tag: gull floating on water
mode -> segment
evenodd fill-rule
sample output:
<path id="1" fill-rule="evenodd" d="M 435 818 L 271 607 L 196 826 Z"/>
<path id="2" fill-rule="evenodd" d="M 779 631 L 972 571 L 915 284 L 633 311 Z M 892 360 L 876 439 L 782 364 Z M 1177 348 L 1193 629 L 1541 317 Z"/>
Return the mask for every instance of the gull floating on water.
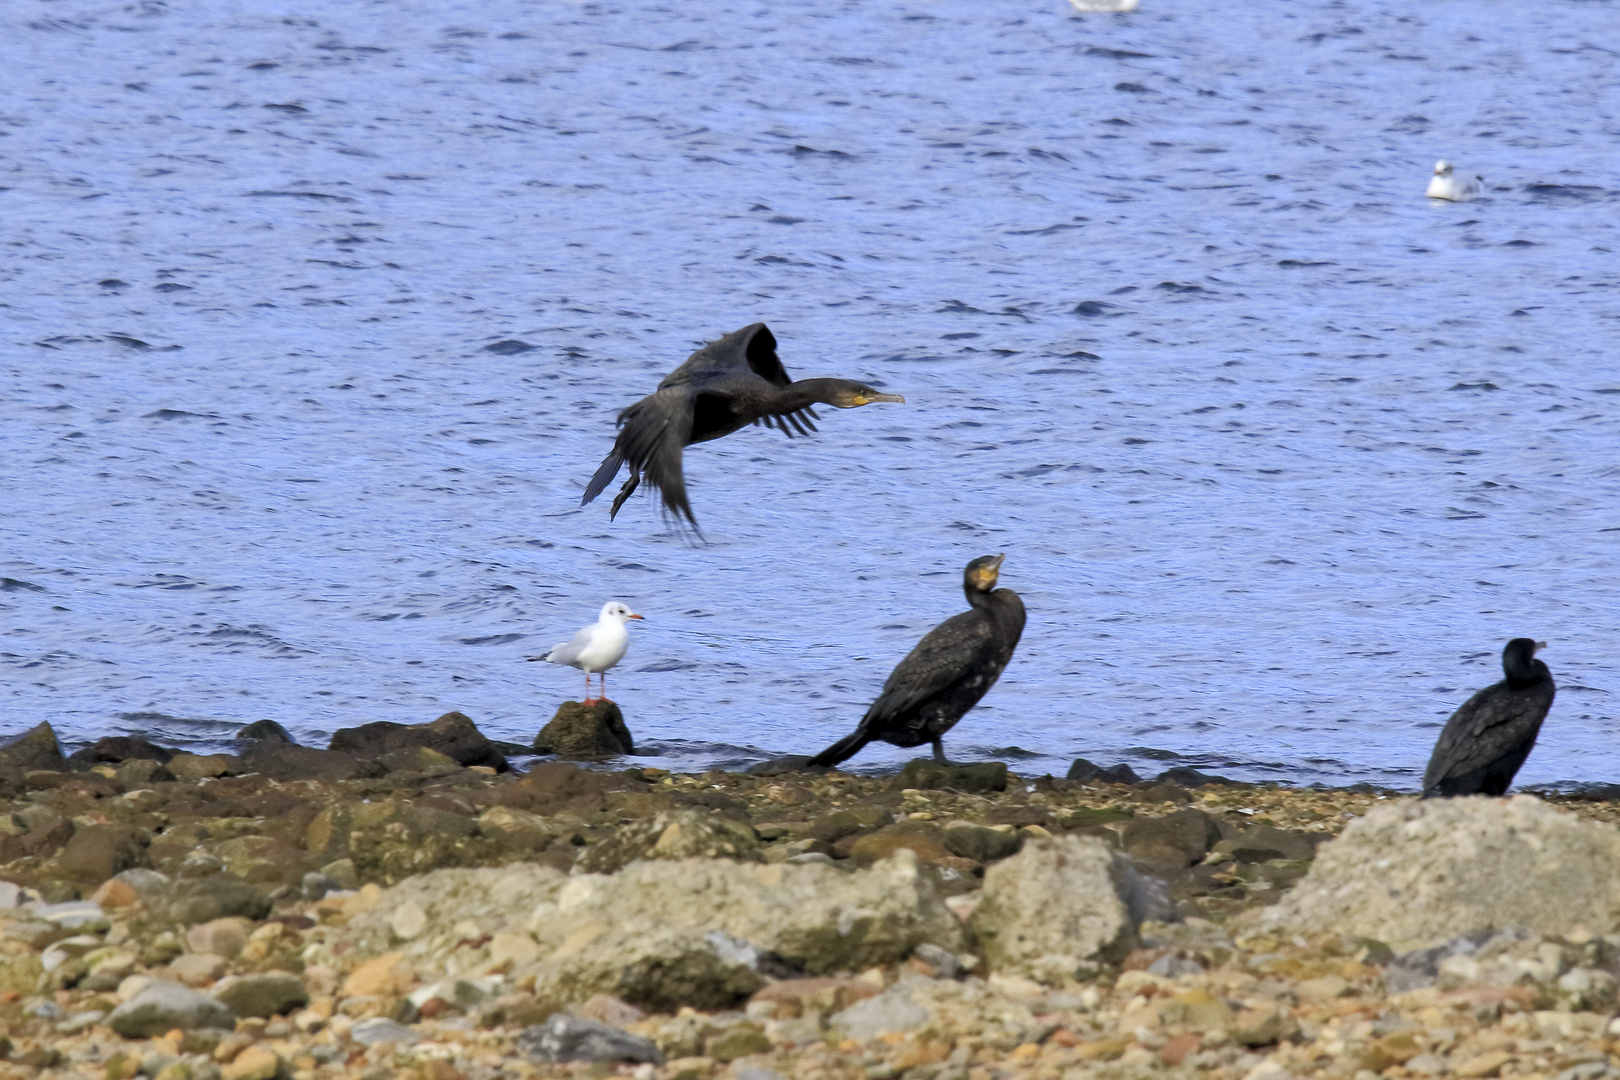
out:
<path id="1" fill-rule="evenodd" d="M 1452 163 L 1441 159 L 1434 165 L 1434 173 L 1426 192 L 1427 197 L 1459 202 L 1468 201 L 1478 196 L 1482 177 L 1467 178 L 1454 175 Z"/>
<path id="2" fill-rule="evenodd" d="M 1076 11 L 1084 13 L 1099 12 L 1127 12 L 1135 10 L 1139 4 L 1139 0 L 1069 0 L 1070 4 Z"/>
<path id="3" fill-rule="evenodd" d="M 641 620 L 644 616 L 632 612 L 625 604 L 610 600 L 602 608 L 597 622 L 580 629 L 570 641 L 557 644 L 543 656 L 529 657 L 530 661 L 542 661 L 575 667 L 585 673 L 586 684 L 584 704 L 591 704 L 597 700 L 590 697 L 590 674 L 599 674 L 602 683 L 600 700 L 608 701 L 605 689 L 605 672 L 623 658 L 627 650 L 628 636 L 626 624 L 630 619 Z"/>

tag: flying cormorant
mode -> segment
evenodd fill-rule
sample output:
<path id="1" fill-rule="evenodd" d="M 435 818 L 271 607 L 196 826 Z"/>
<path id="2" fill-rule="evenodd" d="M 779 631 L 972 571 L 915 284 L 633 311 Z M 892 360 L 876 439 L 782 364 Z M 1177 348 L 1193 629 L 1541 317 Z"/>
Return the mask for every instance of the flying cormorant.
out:
<path id="1" fill-rule="evenodd" d="M 776 354 L 776 339 L 764 323 L 754 323 L 706 345 L 661 381 L 655 392 L 618 414 L 620 430 L 613 447 L 588 484 L 580 505 L 590 504 L 616 476 L 622 464 L 629 464 L 629 476 L 611 505 L 610 521 L 644 478 L 661 492 L 664 509 L 697 526 L 686 493 L 682 467 L 683 450 L 686 445 L 721 438 L 751 423 L 776 426 L 789 437 L 815 430 L 813 404 L 852 408 L 875 402 L 905 402 L 901 395 L 881 393 L 861 383 L 837 378 L 790 380 Z"/>
<path id="2" fill-rule="evenodd" d="M 1449 718 L 1437 742 L 1424 775 L 1423 798 L 1480 794 L 1502 796 L 1534 746 L 1540 728 L 1554 700 L 1556 688 L 1547 665 L 1533 656 L 1546 645 L 1527 638 L 1516 638 L 1508 642 L 1501 655 L 1505 679 L 1476 693 Z"/>
<path id="3" fill-rule="evenodd" d="M 527 658 L 532 661 L 542 661 L 575 667 L 585 672 L 586 688 L 583 704 L 588 705 L 599 699 L 590 698 L 590 674 L 597 673 L 601 679 L 601 701 L 608 701 L 605 688 L 605 672 L 623 659 L 628 643 L 627 620 L 643 620 L 643 615 L 634 613 L 625 604 L 610 600 L 602 608 L 597 622 L 580 629 L 570 641 L 556 644 L 546 654 Z"/>
<path id="4" fill-rule="evenodd" d="M 876 738 L 904 748 L 931 742 L 935 760 L 946 763 L 941 737 L 989 691 L 1011 658 L 1025 624 L 1025 608 L 1019 596 L 1010 589 L 995 589 L 1004 554 L 973 559 L 965 568 L 962 586 L 971 609 L 951 617 L 927 634 L 893 671 L 854 732 L 810 760 L 812 766 L 830 767 L 848 759 Z"/>

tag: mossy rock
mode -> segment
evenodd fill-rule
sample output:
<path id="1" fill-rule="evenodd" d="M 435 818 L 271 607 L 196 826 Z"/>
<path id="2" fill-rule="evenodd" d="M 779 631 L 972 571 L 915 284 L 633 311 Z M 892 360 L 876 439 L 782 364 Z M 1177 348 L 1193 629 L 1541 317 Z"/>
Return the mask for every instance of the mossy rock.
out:
<path id="1" fill-rule="evenodd" d="M 583 758 L 601 757 L 634 753 L 633 740 L 617 704 L 603 699 L 588 704 L 572 701 L 563 702 L 553 717 L 535 737 L 533 749 L 536 754 L 554 754 L 562 757 Z"/>
<path id="2" fill-rule="evenodd" d="M 941 763 L 927 759 L 917 759 L 907 763 L 898 778 L 897 785 L 900 789 L 950 789 L 962 792 L 998 792 L 1006 790 L 1008 782 L 1008 768 L 1005 762 L 989 762 L 958 765 Z"/>

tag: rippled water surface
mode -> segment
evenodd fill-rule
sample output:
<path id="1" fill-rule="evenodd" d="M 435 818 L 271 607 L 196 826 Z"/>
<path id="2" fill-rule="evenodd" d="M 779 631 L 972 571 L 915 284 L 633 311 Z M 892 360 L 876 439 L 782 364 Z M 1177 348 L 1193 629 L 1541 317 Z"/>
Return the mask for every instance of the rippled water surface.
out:
<path id="1" fill-rule="evenodd" d="M 1523 781 L 1620 780 L 1614 689 L 1620 685 L 1620 316 L 1616 2 L 1146 1 L 1136 14 L 1075 16 L 1062 1 L 647 5 L 525 0 L 9 1 L 0 12 L 0 503 L 0 734 L 48 719 L 71 742 L 127 730 L 206 745 L 263 716 L 320 745 L 332 729 L 378 719 L 419 722 L 458 707 L 494 736 L 524 741 L 582 681 L 574 670 L 522 663 L 620 598 L 648 616 L 609 685 L 641 740 L 683 768 L 819 749 L 848 730 L 919 634 L 961 607 L 960 568 L 973 555 L 1007 551 L 1003 581 L 1026 598 L 1030 626 L 1002 681 L 946 742 L 964 760 L 1029 752 L 1020 769 L 1060 772 L 1074 755 L 1151 770 L 1179 760 L 1250 778 L 1413 785 L 1441 722 L 1472 691 L 1500 677 L 1497 653 L 1511 635 L 1545 637 L 1560 696 Z M 705 339 L 762 319 L 793 376 L 846 375 L 904 394 L 908 403 L 832 413 L 809 440 L 752 428 L 686 455 L 704 545 L 666 529 L 651 498 L 577 508 L 582 486 L 611 443 L 614 417 Z M 1421 196 L 1436 157 L 1486 177 L 1483 199 L 1454 206 Z M 889 768 L 913 754 L 882 746 L 855 763 Z"/>

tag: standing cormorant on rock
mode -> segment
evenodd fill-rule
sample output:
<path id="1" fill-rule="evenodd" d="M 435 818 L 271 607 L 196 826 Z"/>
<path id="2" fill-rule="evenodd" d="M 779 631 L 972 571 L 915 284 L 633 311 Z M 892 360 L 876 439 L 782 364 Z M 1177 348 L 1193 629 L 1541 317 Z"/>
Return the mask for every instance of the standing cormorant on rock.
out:
<path id="1" fill-rule="evenodd" d="M 1476 693 L 1449 718 L 1437 742 L 1424 775 L 1423 798 L 1479 794 L 1502 796 L 1534 746 L 1540 728 L 1554 700 L 1556 688 L 1547 665 L 1533 655 L 1546 645 L 1527 638 L 1509 640 L 1501 655 L 1505 679 Z"/>
<path id="2" fill-rule="evenodd" d="M 697 525 L 687 498 L 682 467 L 683 450 L 686 445 L 721 438 L 751 423 L 777 426 L 787 436 L 813 432 L 816 403 L 849 409 L 875 402 L 905 402 L 901 395 L 881 393 L 861 383 L 833 377 L 791 381 L 776 354 L 776 340 L 764 323 L 755 323 L 705 345 L 661 381 L 655 392 L 618 414 L 620 430 L 613 447 L 588 484 L 580 505 L 590 504 L 628 463 L 630 474 L 611 506 L 610 521 L 644 478 L 661 493 L 664 510 Z"/>
<path id="3" fill-rule="evenodd" d="M 941 737 L 955 725 L 983 696 L 997 680 L 1013 654 L 1025 624 L 1025 608 L 1019 596 L 1010 589 L 995 589 L 1004 554 L 973 559 L 964 570 L 963 587 L 971 610 L 954 615 L 928 633 L 892 672 L 877 697 L 853 733 L 809 760 L 809 766 L 831 767 L 848 759 L 875 739 L 910 748 L 931 742 L 935 760 L 946 764 Z"/>

